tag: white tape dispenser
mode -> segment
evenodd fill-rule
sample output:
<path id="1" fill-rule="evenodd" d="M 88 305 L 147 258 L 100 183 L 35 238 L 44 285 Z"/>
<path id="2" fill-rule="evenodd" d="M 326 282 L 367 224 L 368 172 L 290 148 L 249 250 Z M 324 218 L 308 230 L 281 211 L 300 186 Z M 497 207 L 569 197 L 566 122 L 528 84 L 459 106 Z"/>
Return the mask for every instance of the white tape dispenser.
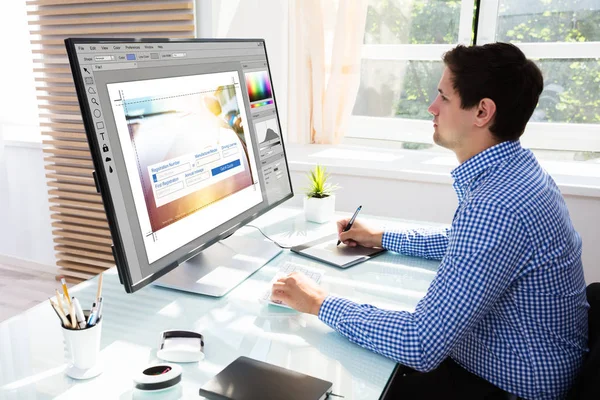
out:
<path id="1" fill-rule="evenodd" d="M 162 391 L 170 388 L 178 384 L 182 378 L 182 369 L 179 365 L 171 364 L 159 364 L 150 366 L 145 369 L 134 378 L 135 388 L 142 391 Z"/>

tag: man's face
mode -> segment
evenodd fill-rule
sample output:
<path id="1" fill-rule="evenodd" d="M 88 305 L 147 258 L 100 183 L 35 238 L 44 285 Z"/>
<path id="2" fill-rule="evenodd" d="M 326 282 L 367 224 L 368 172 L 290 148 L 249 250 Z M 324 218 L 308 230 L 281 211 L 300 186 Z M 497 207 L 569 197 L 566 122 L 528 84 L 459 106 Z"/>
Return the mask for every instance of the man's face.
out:
<path id="1" fill-rule="evenodd" d="M 447 68 L 445 68 L 438 86 L 438 95 L 428 109 L 428 112 L 433 115 L 434 131 L 433 139 L 436 144 L 454 151 L 458 152 L 468 144 L 469 135 L 473 126 L 473 119 L 474 111 L 461 109 L 461 100 L 458 93 L 454 90 L 451 79 L 451 71 Z"/>

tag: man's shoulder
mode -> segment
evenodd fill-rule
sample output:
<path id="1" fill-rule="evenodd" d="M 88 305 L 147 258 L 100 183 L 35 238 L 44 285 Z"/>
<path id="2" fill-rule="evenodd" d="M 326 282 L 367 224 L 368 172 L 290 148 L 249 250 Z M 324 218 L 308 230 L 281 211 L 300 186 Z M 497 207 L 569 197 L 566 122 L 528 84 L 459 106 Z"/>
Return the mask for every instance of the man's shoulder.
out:
<path id="1" fill-rule="evenodd" d="M 525 151 L 487 171 L 480 185 L 474 193 L 474 197 L 490 200 L 521 204 L 533 194 L 546 190 L 550 188 L 554 189 L 554 183 L 552 179 L 540 165 L 531 152 Z"/>
<path id="2" fill-rule="evenodd" d="M 552 178 L 544 171 L 530 151 L 524 151 L 489 170 L 483 176 L 480 183 L 473 191 L 471 195 L 471 202 L 473 207 L 482 206 L 503 209 L 522 219 L 527 219 L 538 212 L 547 205 L 559 201 L 560 193 Z"/>

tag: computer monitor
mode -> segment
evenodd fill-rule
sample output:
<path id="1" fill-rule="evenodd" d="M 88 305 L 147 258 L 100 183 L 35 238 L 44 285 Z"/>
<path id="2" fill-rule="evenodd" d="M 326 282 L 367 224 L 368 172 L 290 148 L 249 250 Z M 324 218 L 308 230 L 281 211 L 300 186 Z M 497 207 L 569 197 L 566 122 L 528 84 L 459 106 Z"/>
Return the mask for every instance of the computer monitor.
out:
<path id="1" fill-rule="evenodd" d="M 133 292 L 154 281 L 161 285 L 214 296 L 222 296 L 279 253 L 280 249 L 269 241 L 237 235 L 223 241 L 240 227 L 293 196 L 280 123 L 264 39 L 235 40 L 105 39 L 69 38 L 65 42 L 95 170 L 94 177 L 104 203 L 113 242 L 113 253 L 120 279 L 127 292 Z"/>

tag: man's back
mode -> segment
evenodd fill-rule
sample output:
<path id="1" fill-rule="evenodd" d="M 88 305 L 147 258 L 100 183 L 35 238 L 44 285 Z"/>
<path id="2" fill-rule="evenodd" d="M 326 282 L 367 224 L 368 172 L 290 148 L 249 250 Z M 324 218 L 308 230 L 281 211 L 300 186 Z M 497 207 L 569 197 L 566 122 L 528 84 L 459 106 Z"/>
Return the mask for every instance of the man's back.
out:
<path id="1" fill-rule="evenodd" d="M 585 296 L 585 284 L 581 262 L 581 239 L 572 226 L 566 205 L 554 181 L 541 168 L 530 151 L 522 149 L 517 141 L 500 144 L 505 152 L 501 160 L 481 170 L 466 186 L 455 219 L 460 219 L 473 210 L 489 205 L 505 210 L 517 220 L 525 234 L 521 240 L 510 241 L 504 245 L 521 248 L 524 252 L 520 265 L 511 270 L 510 283 L 488 313 L 472 332 L 453 349 L 451 356 L 470 371 L 509 391 L 529 396 L 554 398 L 568 390 L 581 364 L 587 342 L 587 304 Z M 492 223 L 492 229 L 502 229 L 502 220 Z M 455 245 L 451 232 L 449 239 L 449 253 Z M 503 372 L 509 373 L 514 368 L 514 376 L 503 377 Z"/>

